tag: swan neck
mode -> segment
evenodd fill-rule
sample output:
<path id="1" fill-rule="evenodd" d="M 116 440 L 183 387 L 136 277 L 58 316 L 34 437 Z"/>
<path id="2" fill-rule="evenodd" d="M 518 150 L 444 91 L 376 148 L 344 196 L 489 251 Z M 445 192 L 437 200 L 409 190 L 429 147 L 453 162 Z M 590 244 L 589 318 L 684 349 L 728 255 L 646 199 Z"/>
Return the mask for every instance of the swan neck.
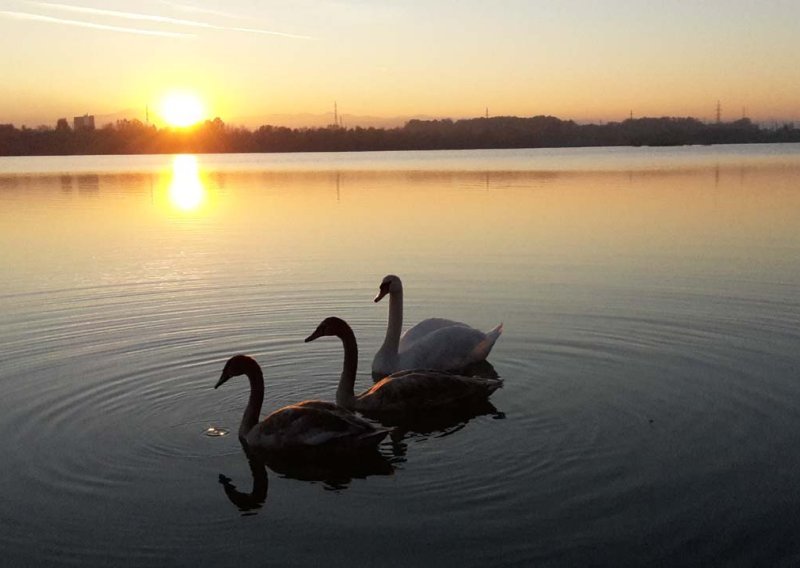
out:
<path id="1" fill-rule="evenodd" d="M 351 409 L 354 399 L 354 387 L 357 371 L 358 355 L 358 351 L 356 339 L 352 330 L 348 327 L 339 331 L 338 336 L 342 341 L 344 350 L 344 360 L 342 372 L 337 392 L 337 404 Z"/>
<path id="2" fill-rule="evenodd" d="M 263 402 L 264 394 L 264 387 L 263 374 L 260 368 L 248 370 L 247 374 L 250 384 L 250 396 L 242 418 L 239 433 L 239 438 L 245 438 L 247 434 L 258 422 L 259 416 Z"/>
<path id="3" fill-rule="evenodd" d="M 403 321 L 403 290 L 389 293 L 389 315 L 386 336 L 382 348 L 386 353 L 397 354 L 399 347 L 399 343 Z"/>

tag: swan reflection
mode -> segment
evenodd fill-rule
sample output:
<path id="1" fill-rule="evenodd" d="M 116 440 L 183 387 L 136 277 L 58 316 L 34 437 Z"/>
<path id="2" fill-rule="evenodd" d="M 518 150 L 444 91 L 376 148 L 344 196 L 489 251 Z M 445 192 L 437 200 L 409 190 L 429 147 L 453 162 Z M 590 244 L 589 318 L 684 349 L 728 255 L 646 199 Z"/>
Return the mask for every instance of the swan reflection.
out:
<path id="1" fill-rule="evenodd" d="M 245 493 L 238 490 L 230 478 L 222 474 L 219 474 L 219 481 L 223 486 L 227 498 L 244 514 L 251 514 L 262 506 L 266 500 L 268 491 L 268 477 L 264 461 L 259 456 L 248 450 L 247 446 L 242 442 L 242 448 L 247 458 L 253 482 L 251 492 Z"/>
<path id="2" fill-rule="evenodd" d="M 223 487 L 226 497 L 241 512 L 246 515 L 252 515 L 263 506 L 267 499 L 269 485 L 267 467 L 282 477 L 315 483 L 322 483 L 327 490 L 345 490 L 353 479 L 362 479 L 376 475 L 393 475 L 394 468 L 388 459 L 375 449 L 350 453 L 318 454 L 300 451 L 296 452 L 271 452 L 250 448 L 240 439 L 243 451 L 247 459 L 252 479 L 252 487 L 250 492 L 239 491 L 231 478 L 223 474 L 219 474 L 218 480 Z"/>
<path id="3" fill-rule="evenodd" d="M 489 416 L 493 419 L 505 419 L 505 413 L 498 410 L 489 400 L 476 400 L 465 405 L 440 410 L 435 413 L 416 413 L 400 415 L 385 415 L 380 418 L 380 422 L 384 425 L 393 427 L 390 437 L 392 444 L 392 452 L 395 457 L 404 457 L 407 450 L 405 439 L 409 438 L 422 439 L 447 437 L 461 431 L 472 420 L 481 416 Z"/>
<path id="4" fill-rule="evenodd" d="M 193 155 L 178 155 L 174 157 L 172 168 L 172 175 L 169 188 L 169 198 L 173 207 L 181 211 L 188 212 L 194 211 L 200 208 L 205 200 L 206 192 L 199 173 L 197 158 Z"/>
<path id="5" fill-rule="evenodd" d="M 320 482 L 329 490 L 345 490 L 354 479 L 364 479 L 371 476 L 386 476 L 394 474 L 394 466 L 376 448 L 345 453 L 324 453 L 316 455 L 305 452 L 269 452 L 257 451 L 264 463 L 274 472 L 286 478 L 310 482 Z"/>

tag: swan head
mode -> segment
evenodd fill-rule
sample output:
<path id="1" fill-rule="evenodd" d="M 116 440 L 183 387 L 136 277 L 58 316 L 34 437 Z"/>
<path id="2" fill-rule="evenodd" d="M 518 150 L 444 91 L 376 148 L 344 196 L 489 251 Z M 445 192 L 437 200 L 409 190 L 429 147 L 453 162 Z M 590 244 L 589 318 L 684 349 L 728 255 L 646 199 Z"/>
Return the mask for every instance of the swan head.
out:
<path id="1" fill-rule="evenodd" d="M 219 380 L 214 387 L 216 389 L 233 377 L 247 374 L 255 368 L 258 368 L 258 364 L 253 358 L 243 354 L 239 354 L 232 357 L 227 361 Z"/>
<path id="2" fill-rule="evenodd" d="M 337 317 L 328 317 L 321 322 L 313 333 L 306 338 L 304 342 L 309 342 L 324 336 L 338 336 L 346 329 L 350 329 L 348 324 L 343 320 Z"/>
<path id="3" fill-rule="evenodd" d="M 390 274 L 384 277 L 380 285 L 378 293 L 374 299 L 374 302 L 379 302 L 385 295 L 393 293 L 402 292 L 402 282 L 398 276 Z"/>

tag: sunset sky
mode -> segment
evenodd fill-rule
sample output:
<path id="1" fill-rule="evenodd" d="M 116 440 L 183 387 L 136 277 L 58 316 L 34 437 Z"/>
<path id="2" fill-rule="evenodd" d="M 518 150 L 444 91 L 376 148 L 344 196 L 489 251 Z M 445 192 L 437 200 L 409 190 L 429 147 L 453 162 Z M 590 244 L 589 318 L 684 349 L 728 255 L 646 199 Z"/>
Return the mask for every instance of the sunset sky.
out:
<path id="1" fill-rule="evenodd" d="M 724 121 L 740 118 L 744 112 L 755 121 L 800 120 L 800 3 L 796 0 L 666 0 L 654 3 L 635 0 L 192 0 L 96 0 L 66 1 L 0 0 L 0 123 L 34 126 L 81 114 L 109 115 L 131 109 L 142 119 L 147 104 L 155 121 L 163 97 L 174 88 L 198 94 L 209 117 L 249 126 L 260 125 L 276 115 L 331 113 L 334 100 L 345 115 L 385 117 L 424 116 L 461 118 L 489 114 L 526 116 L 544 114 L 582 121 L 621 120 L 630 116 L 693 116 L 710 121 L 720 100 Z"/>

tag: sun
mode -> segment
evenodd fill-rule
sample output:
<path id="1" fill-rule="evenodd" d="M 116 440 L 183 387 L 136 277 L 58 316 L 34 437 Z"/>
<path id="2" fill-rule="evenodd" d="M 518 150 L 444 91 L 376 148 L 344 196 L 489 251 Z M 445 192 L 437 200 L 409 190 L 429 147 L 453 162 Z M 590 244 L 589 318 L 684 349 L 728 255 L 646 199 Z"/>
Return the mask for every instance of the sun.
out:
<path id="1" fill-rule="evenodd" d="M 187 127 L 195 124 L 205 118 L 206 111 L 203 103 L 199 96 L 194 93 L 187 91 L 173 91 L 164 96 L 161 102 L 160 111 L 163 118 L 170 126 L 177 127 Z"/>

